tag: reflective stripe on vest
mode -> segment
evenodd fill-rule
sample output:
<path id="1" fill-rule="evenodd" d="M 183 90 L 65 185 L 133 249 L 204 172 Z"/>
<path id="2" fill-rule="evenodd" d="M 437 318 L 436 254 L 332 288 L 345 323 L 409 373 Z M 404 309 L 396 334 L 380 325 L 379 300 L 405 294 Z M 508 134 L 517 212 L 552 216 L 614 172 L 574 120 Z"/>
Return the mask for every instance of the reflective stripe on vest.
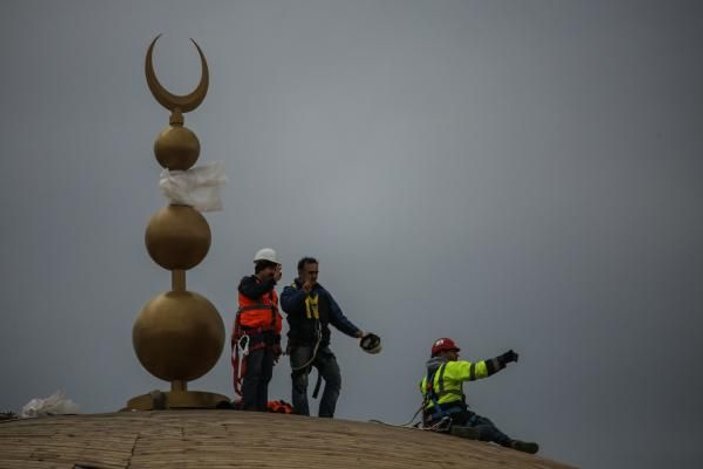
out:
<path id="1" fill-rule="evenodd" d="M 437 368 L 435 372 L 429 374 L 425 377 L 425 381 L 423 389 L 423 393 L 428 402 L 428 408 L 457 400 L 464 402 L 464 395 L 460 387 L 446 390 L 444 377 L 446 369 L 448 363 L 443 363 Z M 456 398 L 451 399 L 452 395 Z"/>

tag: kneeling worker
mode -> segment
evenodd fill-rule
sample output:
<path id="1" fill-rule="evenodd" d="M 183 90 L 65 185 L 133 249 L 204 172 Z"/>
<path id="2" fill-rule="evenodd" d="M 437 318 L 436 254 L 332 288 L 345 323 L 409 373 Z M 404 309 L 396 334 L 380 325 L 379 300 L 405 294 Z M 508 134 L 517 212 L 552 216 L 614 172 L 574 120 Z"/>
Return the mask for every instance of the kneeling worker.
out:
<path id="1" fill-rule="evenodd" d="M 509 362 L 517 362 L 518 354 L 511 350 L 495 358 L 474 363 L 458 359 L 459 348 L 450 338 L 440 338 L 434 342 L 431 352 L 432 357 L 427 363 L 427 373 L 420 383 L 420 388 L 423 395 L 423 423 L 425 427 L 442 427 L 446 424 L 450 426 L 450 433 L 458 434 L 475 432 L 475 437 L 483 441 L 492 441 L 502 446 L 533 454 L 540 449 L 536 443 L 515 440 L 502 433 L 490 420 L 469 410 L 462 388 L 463 382 L 485 378 L 503 369 Z"/>

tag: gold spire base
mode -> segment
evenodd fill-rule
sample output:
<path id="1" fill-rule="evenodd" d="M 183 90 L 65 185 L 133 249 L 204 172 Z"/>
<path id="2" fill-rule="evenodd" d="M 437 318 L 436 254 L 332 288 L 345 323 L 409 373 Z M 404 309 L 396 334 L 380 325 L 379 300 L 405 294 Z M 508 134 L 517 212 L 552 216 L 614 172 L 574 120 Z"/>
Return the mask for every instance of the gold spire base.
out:
<path id="1" fill-rule="evenodd" d="M 176 409 L 213 409 L 224 402 L 229 404 L 230 400 L 227 396 L 209 392 L 195 391 L 185 391 L 174 390 L 170 391 L 154 391 L 150 393 L 137 396 L 129 400 L 126 407 L 122 410 L 137 410 L 142 411 Z"/>

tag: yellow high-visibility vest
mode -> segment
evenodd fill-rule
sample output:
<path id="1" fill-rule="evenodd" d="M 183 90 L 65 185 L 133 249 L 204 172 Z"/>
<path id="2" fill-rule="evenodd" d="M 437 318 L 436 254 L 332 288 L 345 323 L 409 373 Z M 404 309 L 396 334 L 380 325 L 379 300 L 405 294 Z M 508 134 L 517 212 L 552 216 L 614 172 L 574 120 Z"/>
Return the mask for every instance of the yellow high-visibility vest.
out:
<path id="1" fill-rule="evenodd" d="M 471 362 L 460 360 L 442 363 L 434 373 L 431 388 L 428 382 L 428 375 L 424 376 L 419 384 L 423 398 L 427 401 L 426 408 L 432 408 L 435 403 L 432 394 L 433 390 L 437 404 L 444 404 L 456 401 L 464 401 L 465 397 L 463 393 L 463 382 L 484 378 L 488 376 L 488 369 L 485 361 Z"/>

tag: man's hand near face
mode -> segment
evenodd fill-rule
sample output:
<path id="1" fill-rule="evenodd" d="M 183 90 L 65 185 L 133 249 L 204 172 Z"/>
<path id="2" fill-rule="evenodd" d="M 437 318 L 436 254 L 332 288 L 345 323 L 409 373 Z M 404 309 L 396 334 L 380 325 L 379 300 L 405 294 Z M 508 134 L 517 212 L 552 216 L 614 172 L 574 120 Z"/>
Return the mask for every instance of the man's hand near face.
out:
<path id="1" fill-rule="evenodd" d="M 298 278 L 301 283 L 301 287 L 305 292 L 309 294 L 313 290 L 317 284 L 317 279 L 319 271 L 317 262 L 308 262 L 301 267 L 299 266 L 298 274 Z"/>
<path id="2" fill-rule="evenodd" d="M 306 273 L 304 276 L 302 288 L 308 293 L 311 291 L 314 286 L 314 284 L 310 277 L 310 275 Z"/>

